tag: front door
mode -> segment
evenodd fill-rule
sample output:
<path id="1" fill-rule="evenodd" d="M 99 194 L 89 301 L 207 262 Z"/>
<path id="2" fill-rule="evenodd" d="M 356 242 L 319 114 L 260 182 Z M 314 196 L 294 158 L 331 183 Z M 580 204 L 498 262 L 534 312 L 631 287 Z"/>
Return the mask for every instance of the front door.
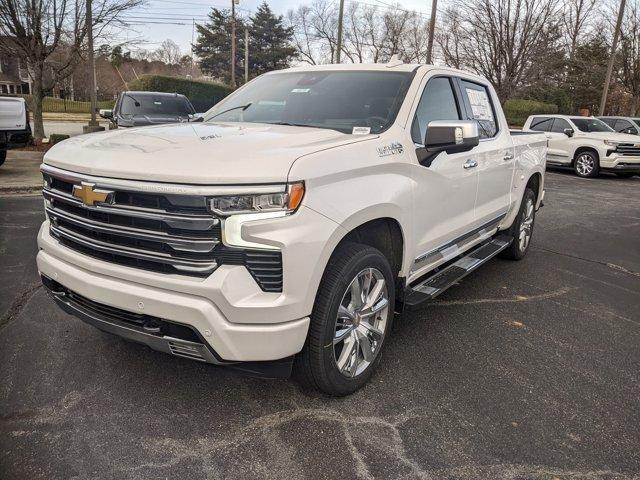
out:
<path id="1" fill-rule="evenodd" d="M 433 267 L 435 263 L 441 263 L 447 254 L 449 245 L 452 241 L 468 232 L 473 223 L 475 199 L 478 185 L 478 169 L 472 166 L 475 156 L 475 151 L 452 154 L 443 152 L 432 158 L 424 159 L 424 141 L 429 122 L 437 120 L 462 120 L 463 107 L 456 92 L 453 79 L 447 76 L 435 75 L 423 81 L 422 93 L 411 123 L 411 135 L 415 146 L 415 162 L 411 164 L 410 174 L 413 180 L 414 196 L 414 244 L 417 250 L 408 280 L 416 278 Z M 454 253 L 450 247 L 449 252 Z"/>

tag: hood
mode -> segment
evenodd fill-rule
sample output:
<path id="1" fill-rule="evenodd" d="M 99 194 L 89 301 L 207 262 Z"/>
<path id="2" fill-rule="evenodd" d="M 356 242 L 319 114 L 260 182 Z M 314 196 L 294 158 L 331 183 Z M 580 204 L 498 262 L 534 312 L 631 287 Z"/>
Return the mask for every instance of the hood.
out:
<path id="1" fill-rule="evenodd" d="M 640 137 L 636 135 L 627 134 L 623 133 L 611 132 L 592 132 L 588 133 L 582 132 L 577 132 L 576 136 L 593 138 L 594 139 L 607 140 L 626 143 L 636 143 L 640 144 Z"/>
<path id="2" fill-rule="evenodd" d="M 179 123 L 188 122 L 190 118 L 186 115 L 168 114 L 135 114 L 137 115 L 118 116 L 118 125 L 125 127 L 145 126 L 171 123 Z"/>
<path id="3" fill-rule="evenodd" d="M 287 180 L 289 170 L 297 158 L 311 153 L 377 137 L 373 135 L 354 136 L 327 129 L 247 123 L 182 123 L 139 128 L 123 129 L 74 137 L 57 144 L 48 151 L 44 158 L 46 164 L 79 173 L 115 178 L 193 184 L 241 184 L 283 182 Z"/>

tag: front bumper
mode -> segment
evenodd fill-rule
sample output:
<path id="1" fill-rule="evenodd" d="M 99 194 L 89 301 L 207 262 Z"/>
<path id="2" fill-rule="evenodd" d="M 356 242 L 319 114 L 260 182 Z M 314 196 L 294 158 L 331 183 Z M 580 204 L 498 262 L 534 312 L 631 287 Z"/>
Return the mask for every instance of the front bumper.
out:
<path id="1" fill-rule="evenodd" d="M 601 170 L 613 172 L 625 172 L 640 173 L 640 156 L 630 155 L 621 155 L 617 153 L 612 153 L 608 150 L 604 156 L 603 156 L 601 152 L 600 163 Z"/>

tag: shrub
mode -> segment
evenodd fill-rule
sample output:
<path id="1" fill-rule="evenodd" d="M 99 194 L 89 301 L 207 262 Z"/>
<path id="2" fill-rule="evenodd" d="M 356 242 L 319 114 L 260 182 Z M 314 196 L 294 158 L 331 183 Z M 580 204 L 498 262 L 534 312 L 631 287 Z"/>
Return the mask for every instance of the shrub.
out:
<path id="1" fill-rule="evenodd" d="M 71 137 L 70 136 L 65 134 L 51 134 L 49 137 L 49 143 L 50 145 L 54 145 L 59 142 L 67 139 Z"/>
<path id="2" fill-rule="evenodd" d="M 510 99 L 505 102 L 504 109 L 505 115 L 510 126 L 522 126 L 525 122 L 528 116 L 536 114 L 554 114 L 558 112 L 558 105 L 533 100 L 519 99 Z"/>
<path id="3" fill-rule="evenodd" d="M 183 94 L 190 100 L 197 112 L 204 112 L 210 108 L 232 92 L 231 88 L 225 85 L 218 83 L 201 81 L 197 81 L 189 79 L 156 75 L 145 75 L 138 79 L 129 83 L 129 90 L 152 91 Z"/>

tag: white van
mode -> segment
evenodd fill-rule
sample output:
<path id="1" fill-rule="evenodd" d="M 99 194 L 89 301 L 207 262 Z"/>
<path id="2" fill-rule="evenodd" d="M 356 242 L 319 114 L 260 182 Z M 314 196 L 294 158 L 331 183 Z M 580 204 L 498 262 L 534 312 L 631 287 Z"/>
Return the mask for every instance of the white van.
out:
<path id="1" fill-rule="evenodd" d="M 0 165 L 3 164 L 6 158 L 6 150 L 13 148 L 17 148 L 25 146 L 30 143 L 32 137 L 27 106 L 25 100 L 19 97 L 0 97 Z"/>

